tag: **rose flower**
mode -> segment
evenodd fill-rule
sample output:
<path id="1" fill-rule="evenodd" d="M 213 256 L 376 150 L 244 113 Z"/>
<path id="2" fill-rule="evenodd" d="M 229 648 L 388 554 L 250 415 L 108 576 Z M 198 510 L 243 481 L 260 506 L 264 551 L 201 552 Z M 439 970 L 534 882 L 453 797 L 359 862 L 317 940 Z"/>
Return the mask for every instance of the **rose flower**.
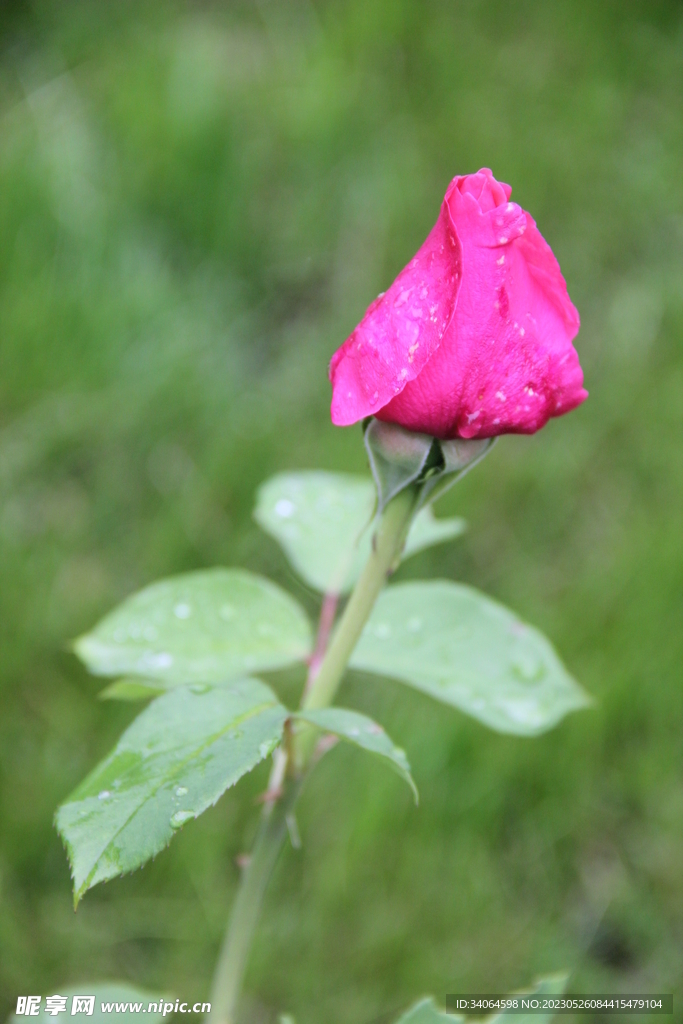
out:
<path id="1" fill-rule="evenodd" d="M 506 433 L 534 433 L 551 417 L 567 413 L 586 399 L 582 370 L 572 342 L 581 325 L 558 263 L 531 216 L 510 200 L 511 189 L 485 168 L 478 173 L 454 178 L 446 193 L 437 222 L 422 247 L 389 288 L 371 304 L 359 325 L 331 359 L 330 374 L 333 390 L 331 413 L 334 424 L 345 427 L 370 415 L 440 439 L 488 437 Z"/>

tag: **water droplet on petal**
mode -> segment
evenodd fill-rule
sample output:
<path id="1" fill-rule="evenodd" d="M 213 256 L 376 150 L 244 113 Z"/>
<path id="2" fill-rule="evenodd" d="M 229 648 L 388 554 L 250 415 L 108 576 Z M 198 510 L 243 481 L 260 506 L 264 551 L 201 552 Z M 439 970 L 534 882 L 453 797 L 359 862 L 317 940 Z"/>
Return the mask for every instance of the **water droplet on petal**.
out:
<path id="1" fill-rule="evenodd" d="M 181 602 L 176 605 L 174 609 L 174 614 L 177 618 L 182 620 L 187 619 L 191 616 L 192 612 L 191 606 L 187 603 Z"/>
<path id="2" fill-rule="evenodd" d="M 110 791 L 106 790 L 102 790 L 98 795 L 98 800 L 103 800 L 108 799 L 112 795 Z"/>
<path id="3" fill-rule="evenodd" d="M 175 795 L 179 797 L 187 794 L 188 793 L 188 789 L 187 788 L 183 786 L 178 786 L 175 791 Z"/>

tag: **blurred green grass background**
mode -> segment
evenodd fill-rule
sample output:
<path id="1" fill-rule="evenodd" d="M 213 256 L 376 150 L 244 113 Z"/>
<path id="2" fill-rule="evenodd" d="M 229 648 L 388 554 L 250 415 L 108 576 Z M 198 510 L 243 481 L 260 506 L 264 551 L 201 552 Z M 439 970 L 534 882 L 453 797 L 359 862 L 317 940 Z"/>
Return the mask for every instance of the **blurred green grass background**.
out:
<path id="1" fill-rule="evenodd" d="M 273 1021 L 285 1009 L 300 1023 L 362 1024 L 427 992 L 506 991 L 544 972 L 569 969 L 574 990 L 683 991 L 683 89 L 683 8 L 678 0 L 370 0 L 302 0 L 222 3 L 40 2 L 3 5 L 0 27 L 0 1019 L 22 994 L 52 991 L 86 978 L 117 977 L 203 999 L 239 873 L 233 861 L 253 832 L 264 772 L 242 783 L 141 872 L 92 891 L 74 916 L 66 860 L 50 820 L 57 804 L 109 748 L 137 708 L 96 701 L 98 686 L 67 651 L 66 643 L 131 591 L 162 575 L 214 564 L 240 564 L 272 575 L 316 613 L 316 603 L 250 518 L 258 482 L 282 468 L 366 469 L 358 429 L 335 430 L 328 421 L 327 359 L 429 231 L 450 177 L 488 165 L 533 215 L 558 256 L 584 325 L 577 341 L 591 400 L 532 438 L 504 438 L 482 466 L 442 501 L 439 511 L 466 515 L 471 529 L 463 539 L 407 562 L 401 576 L 444 575 L 481 587 L 545 630 L 597 704 L 536 741 L 500 737 L 398 685 L 350 675 L 341 700 L 373 714 L 407 750 L 423 799 L 418 811 L 393 775 L 342 749 L 323 761 L 300 806 L 303 851 L 287 850 L 278 867 L 247 975 L 246 1020 Z M 293 672 L 277 682 L 291 699 L 302 679 Z"/>

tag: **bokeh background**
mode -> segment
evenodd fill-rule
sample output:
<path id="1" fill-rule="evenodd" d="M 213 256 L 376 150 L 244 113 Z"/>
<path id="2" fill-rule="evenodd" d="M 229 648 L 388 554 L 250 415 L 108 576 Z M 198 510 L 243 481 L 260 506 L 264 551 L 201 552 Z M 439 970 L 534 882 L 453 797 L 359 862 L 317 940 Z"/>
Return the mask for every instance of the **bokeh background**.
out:
<path id="1" fill-rule="evenodd" d="M 501 737 L 401 686 L 351 674 L 342 699 L 379 719 L 408 752 L 423 799 L 417 812 L 394 775 L 341 748 L 324 760 L 299 806 L 303 851 L 288 850 L 278 866 L 248 972 L 245 1020 L 271 1022 L 287 1010 L 301 1023 L 365 1024 L 427 992 L 512 990 L 544 972 L 568 969 L 574 990 L 675 991 L 683 989 L 683 10 L 679 0 L 235 0 L 231 2 L 34 1 L 1 6 L 0 45 L 0 1019 L 22 994 L 52 991 L 83 979 L 118 978 L 203 999 L 239 873 L 234 861 L 253 833 L 265 769 L 242 783 L 143 870 L 90 892 L 74 916 L 66 859 L 51 822 L 54 808 L 112 744 L 139 708 L 97 701 L 98 683 L 68 653 L 67 642 L 130 592 L 163 575 L 215 564 L 238 564 L 272 575 L 316 613 L 316 602 L 250 518 L 254 489 L 270 473 L 295 466 L 366 471 L 359 429 L 337 430 L 328 421 L 327 359 L 426 236 L 451 176 L 488 165 L 533 215 L 559 259 L 584 325 L 577 341 L 591 400 L 532 438 L 507 438 L 436 510 L 468 517 L 468 535 L 405 564 L 401 576 L 445 575 L 484 588 L 546 631 L 596 704 L 536 741 Z M 295 671 L 274 681 L 291 700 L 302 680 Z"/>

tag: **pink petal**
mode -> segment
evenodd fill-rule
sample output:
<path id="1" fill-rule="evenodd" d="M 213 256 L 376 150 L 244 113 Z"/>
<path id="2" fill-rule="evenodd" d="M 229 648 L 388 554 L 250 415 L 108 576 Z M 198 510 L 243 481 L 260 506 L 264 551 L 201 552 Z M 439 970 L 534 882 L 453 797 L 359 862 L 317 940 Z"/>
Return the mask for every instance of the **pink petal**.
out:
<path id="1" fill-rule="evenodd" d="M 417 377 L 438 347 L 454 312 L 461 279 L 460 247 L 444 200 L 437 223 L 416 255 L 398 276 L 389 289 L 371 304 L 361 322 L 331 360 L 329 373 L 333 388 L 331 415 L 334 425 L 346 426 L 375 413 L 389 402 Z"/>
<path id="2" fill-rule="evenodd" d="M 586 398 L 581 367 L 572 341 L 579 329 L 579 315 L 571 302 L 558 263 L 532 218 L 510 199 L 511 187 L 496 180 L 486 167 L 475 174 L 452 179 L 436 225 L 418 253 L 386 292 L 370 306 L 359 326 L 335 354 L 329 368 L 333 387 L 332 420 L 337 425 L 349 425 L 371 414 L 412 430 L 444 438 L 486 437 L 509 432 L 531 433 L 543 426 L 548 418 L 571 410 Z"/>
<path id="3" fill-rule="evenodd" d="M 579 328 L 579 315 L 570 300 L 557 261 L 530 216 L 512 202 L 483 214 L 470 194 L 449 190 L 449 204 L 462 246 L 463 274 L 457 309 L 441 345 L 417 379 L 377 414 L 381 418 L 439 437 L 484 437 L 511 432 L 532 433 L 544 425 L 549 417 L 569 411 L 587 398 L 577 354 L 571 343 Z"/>

